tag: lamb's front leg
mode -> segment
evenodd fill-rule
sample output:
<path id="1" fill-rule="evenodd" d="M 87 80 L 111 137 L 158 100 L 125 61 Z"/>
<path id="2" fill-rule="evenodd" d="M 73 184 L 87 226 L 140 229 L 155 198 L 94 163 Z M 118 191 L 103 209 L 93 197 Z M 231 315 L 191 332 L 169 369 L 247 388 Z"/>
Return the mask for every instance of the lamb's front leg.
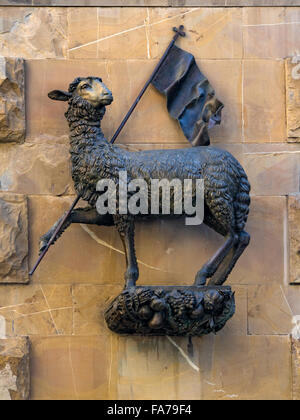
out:
<path id="1" fill-rule="evenodd" d="M 126 263 L 126 271 L 124 276 L 125 280 L 125 288 L 135 286 L 137 280 L 139 276 L 139 271 L 135 252 L 134 235 L 134 221 L 132 217 L 128 216 L 114 215 L 114 222 L 119 233 L 122 241 L 125 253 Z"/>
<path id="2" fill-rule="evenodd" d="M 65 222 L 59 234 L 55 238 L 55 242 L 69 226 L 73 223 L 94 224 L 102 226 L 111 226 L 114 224 L 112 216 L 108 214 L 106 215 L 100 215 L 95 208 L 88 207 L 86 208 L 80 208 L 73 210 L 69 217 Z M 54 233 L 56 228 L 64 217 L 64 214 L 51 228 L 49 231 L 40 238 L 39 249 L 40 254 L 43 252 Z"/>

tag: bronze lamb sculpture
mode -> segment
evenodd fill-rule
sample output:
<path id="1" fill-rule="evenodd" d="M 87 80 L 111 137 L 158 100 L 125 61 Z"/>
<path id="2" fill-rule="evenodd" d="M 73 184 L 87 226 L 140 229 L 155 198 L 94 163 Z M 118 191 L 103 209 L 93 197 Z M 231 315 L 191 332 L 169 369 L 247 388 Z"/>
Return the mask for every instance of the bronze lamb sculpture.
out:
<path id="1" fill-rule="evenodd" d="M 208 278 L 212 277 L 231 250 L 233 249 L 232 255 L 218 280 L 214 280 L 214 284 L 223 284 L 241 255 L 249 243 L 250 237 L 244 230 L 249 211 L 250 199 L 250 186 L 246 175 L 240 164 L 229 152 L 209 146 L 172 150 L 156 150 L 131 152 L 110 143 L 106 140 L 99 124 L 105 113 L 105 107 L 113 102 L 112 94 L 99 77 L 79 78 L 71 83 L 67 92 L 55 90 L 49 93 L 49 97 L 54 100 L 67 101 L 69 106 L 65 115 L 70 127 L 70 148 L 72 167 L 72 176 L 77 194 L 82 194 L 91 207 L 74 210 L 65 226 L 63 231 L 72 223 L 79 223 L 111 226 L 115 225 L 120 235 L 125 249 L 127 267 L 125 278 L 127 287 L 135 285 L 139 275 L 134 243 L 134 228 L 135 218 L 145 217 L 141 215 L 99 215 L 95 207 L 99 193 L 95 189 L 99 179 L 107 178 L 114 179 L 117 184 L 119 171 L 126 170 L 129 178 L 144 178 L 148 183 L 150 179 L 175 178 L 183 179 L 192 177 L 204 179 L 204 188 L 205 208 L 204 223 L 228 239 L 213 257 L 201 269 L 196 276 L 195 285 L 205 285 Z M 40 250 L 44 249 L 54 230 L 57 223 L 41 238 Z"/>
<path id="2" fill-rule="evenodd" d="M 53 100 L 68 101 L 69 106 L 65 115 L 70 127 L 70 148 L 72 167 L 72 176 L 76 191 L 90 206 L 73 210 L 63 227 L 62 232 L 72 223 L 77 223 L 116 226 L 124 246 L 127 268 L 125 274 L 126 285 L 124 291 L 107 310 L 106 320 L 113 331 L 147 334 L 192 335 L 199 335 L 220 329 L 233 314 L 235 309 L 233 294 L 229 287 L 220 287 L 225 281 L 239 258 L 249 243 L 250 237 L 244 230 L 249 211 L 250 199 L 249 195 L 250 187 L 246 174 L 237 160 L 226 151 L 212 147 L 197 147 L 175 150 L 156 150 L 132 152 L 111 144 L 106 140 L 100 126 L 107 105 L 111 104 L 113 100 L 112 94 L 99 77 L 78 77 L 69 86 L 68 92 L 57 90 L 50 92 L 48 96 Z M 151 179 L 204 179 L 204 223 L 226 238 L 225 243 L 216 253 L 197 273 L 194 285 L 189 292 L 181 286 L 169 291 L 170 286 L 165 288 L 135 287 L 139 274 L 134 243 L 134 231 L 135 219 L 154 216 L 114 214 L 101 215 L 97 212 L 96 203 L 100 193 L 96 191 L 96 185 L 99 179 L 113 179 L 117 184 L 120 171 L 127 171 L 128 180 L 142 178 L 149 184 Z M 40 251 L 43 252 L 59 221 L 41 238 Z M 185 322 L 179 320 L 183 315 Z M 123 317 L 125 322 L 119 321 Z M 168 325 L 164 323 L 168 318 Z"/>

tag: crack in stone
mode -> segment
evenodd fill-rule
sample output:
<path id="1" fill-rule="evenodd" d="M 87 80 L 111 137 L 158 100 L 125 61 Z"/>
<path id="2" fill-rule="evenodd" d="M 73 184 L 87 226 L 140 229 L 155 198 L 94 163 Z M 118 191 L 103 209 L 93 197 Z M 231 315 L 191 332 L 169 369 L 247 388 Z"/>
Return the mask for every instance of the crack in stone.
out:
<path id="1" fill-rule="evenodd" d="M 51 317 L 51 312 L 54 311 L 65 310 L 69 309 L 73 309 L 73 307 L 71 306 L 69 307 L 65 307 L 57 308 L 49 310 L 49 309 L 41 311 L 28 313 L 29 314 L 24 314 L 13 309 L 9 310 L 9 312 L 12 312 L 17 314 L 18 316 L 19 314 L 19 318 L 32 316 L 45 313 L 49 313 Z M 0 308 L 0 313 L 2 310 L 2 308 Z M 0 336 L 1 334 L 1 329 L 0 331 Z M 0 319 L 1 321 L 1 317 Z"/>
<path id="2" fill-rule="evenodd" d="M 248 24 L 242 26 L 244 27 L 263 27 L 272 26 L 289 25 L 300 24 L 300 21 L 297 21 L 293 22 L 284 22 L 274 23 L 256 24 Z"/>
<path id="3" fill-rule="evenodd" d="M 132 28 L 116 33 L 99 39 L 79 46 L 68 49 L 68 51 L 72 51 L 89 46 L 103 41 L 109 39 L 122 35 L 126 33 L 130 32 L 143 28 L 145 28 L 145 24 Z"/>
<path id="4" fill-rule="evenodd" d="M 0 311 L 9 309 L 21 306 L 28 305 L 33 305 L 43 303 L 39 301 L 37 302 L 27 303 L 23 303 L 12 305 L 7 306 L 3 307 L 0 306 Z"/>
<path id="5" fill-rule="evenodd" d="M 40 288 L 44 297 L 46 304 L 49 310 L 49 314 L 51 318 L 53 325 L 58 336 L 59 334 L 59 332 L 57 328 L 52 314 L 51 309 L 46 296 L 41 285 L 40 284 Z"/>
<path id="6" fill-rule="evenodd" d="M 149 30 L 150 18 L 150 14 L 148 6 L 147 9 L 147 16 L 144 23 L 145 23 L 145 29 L 147 44 L 147 55 L 148 59 L 151 59 L 150 46 L 150 35 Z"/>
<path id="7" fill-rule="evenodd" d="M 192 362 L 192 361 L 188 356 L 183 350 L 180 346 L 177 345 L 177 344 L 171 337 L 167 336 L 166 337 L 170 342 L 180 353 L 187 362 L 192 368 L 198 372 L 200 372 L 200 370 L 198 366 Z"/>
<path id="8" fill-rule="evenodd" d="M 294 314 L 290 305 L 287 298 L 281 285 L 280 284 L 280 289 L 284 299 L 290 311 L 290 313 L 293 317 L 294 315 Z"/>
<path id="9" fill-rule="evenodd" d="M 116 248 L 99 238 L 93 231 L 89 229 L 86 225 L 80 224 L 80 225 L 85 232 L 89 234 L 89 236 L 93 239 L 99 244 L 107 248 L 117 252 L 123 255 L 125 255 L 125 252 Z M 171 272 L 147 264 L 140 260 L 137 260 L 138 263 L 150 269 L 158 271 L 167 273 L 171 273 Z"/>

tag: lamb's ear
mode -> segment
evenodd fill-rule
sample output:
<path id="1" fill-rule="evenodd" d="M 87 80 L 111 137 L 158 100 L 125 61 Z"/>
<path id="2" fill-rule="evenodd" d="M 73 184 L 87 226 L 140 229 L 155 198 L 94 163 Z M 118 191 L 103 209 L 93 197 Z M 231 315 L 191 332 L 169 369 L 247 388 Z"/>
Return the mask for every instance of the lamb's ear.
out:
<path id="1" fill-rule="evenodd" d="M 55 90 L 48 93 L 48 97 L 53 100 L 64 101 L 68 101 L 72 95 L 70 95 L 72 94 L 61 90 Z"/>

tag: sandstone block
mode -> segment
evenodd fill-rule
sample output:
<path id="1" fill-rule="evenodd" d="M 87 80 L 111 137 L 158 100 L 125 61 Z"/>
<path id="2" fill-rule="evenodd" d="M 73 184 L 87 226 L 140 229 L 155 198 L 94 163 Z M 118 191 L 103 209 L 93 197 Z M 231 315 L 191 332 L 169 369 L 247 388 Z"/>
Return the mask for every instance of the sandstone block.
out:
<path id="1" fill-rule="evenodd" d="M 53 142 L 38 142 L 32 143 L 27 142 L 17 147 L 10 145 L 3 145 L 0 149 L 0 159 L 2 163 L 0 170 L 0 190 L 10 192 L 24 194 L 38 194 L 61 195 L 73 193 L 73 187 L 70 168 L 69 157 L 69 149 L 66 145 Z"/>
<path id="2" fill-rule="evenodd" d="M 110 369 L 111 363 L 111 344 L 107 337 L 77 337 L 37 337 L 32 339 L 31 386 L 31 400 L 105 400 L 110 398 L 109 394 L 111 373 Z"/>
<path id="3" fill-rule="evenodd" d="M 289 142 L 300 142 L 300 75 L 299 68 L 300 58 L 295 60 L 291 59 L 287 59 L 285 62 L 286 68 L 286 104 L 287 126 L 287 134 Z"/>
<path id="4" fill-rule="evenodd" d="M 208 378 L 209 384 L 205 384 L 204 399 L 225 400 L 291 400 L 291 381 L 292 377 L 291 366 L 291 346 L 289 336 L 248 336 L 244 337 L 236 336 L 231 336 L 225 337 L 217 336 L 215 342 L 212 367 Z"/>
<path id="5" fill-rule="evenodd" d="M 288 198 L 288 212 L 289 234 L 289 251 L 290 259 L 289 263 L 290 267 L 290 283 L 300 283 L 300 241 L 299 237 L 300 221 L 300 194 L 296 193 L 294 194 L 290 194 Z"/>
<path id="6" fill-rule="evenodd" d="M 3 335 L 9 336 L 32 336 L 41 335 L 45 336 L 66 335 L 71 335 L 73 331 L 73 305 L 71 287 L 70 285 L 64 285 L 53 284 L 49 285 L 40 285 L 14 286 L 5 286 L 5 293 L 0 293 L 0 318 L 2 321 Z"/>
<path id="7" fill-rule="evenodd" d="M 0 193 L 0 235 L 1 239 L 0 252 L 0 283 L 26 283 L 28 280 L 28 263 L 27 259 L 28 251 L 28 238 L 27 201 L 24 196 L 4 193 Z"/>
<path id="8" fill-rule="evenodd" d="M 73 293 L 74 301 L 74 335 L 110 335 L 110 331 L 108 329 L 104 319 L 104 311 L 109 304 L 122 290 L 122 286 L 92 285 L 74 285 Z"/>
<path id="9" fill-rule="evenodd" d="M 292 330 L 292 325 L 293 315 L 289 304 L 283 289 L 280 285 L 261 285 L 259 286 L 249 286 L 248 291 L 248 332 L 252 335 L 269 335 L 290 334 Z"/>
<path id="10" fill-rule="evenodd" d="M 67 54 L 67 16 L 65 8 L 56 8 L 42 7 L 38 8 L 26 7 L 13 7 L 5 8 L 0 8 L 0 34 L 1 54 L 4 56 L 23 57 L 24 59 L 35 58 L 65 58 Z M 10 4 L 17 6 L 18 0 Z"/>
<path id="11" fill-rule="evenodd" d="M 68 50 L 70 58 L 96 58 L 98 46 L 97 44 L 98 34 L 98 9 L 89 7 L 85 8 L 76 8 L 72 7 L 67 10 L 69 24 L 68 29 Z"/>
<path id="12" fill-rule="evenodd" d="M 0 57 L 0 143 L 5 142 L 23 142 L 25 135 L 25 105 L 24 82 L 24 60 L 19 58 L 8 58 Z"/>
<path id="13" fill-rule="evenodd" d="M 183 358 L 181 351 L 187 356 L 187 349 L 188 339 L 177 337 L 132 337 L 118 337 L 115 341 L 112 371 L 112 387 L 115 391 L 115 398 L 120 400 L 129 398 L 136 400 L 142 399 L 147 400 L 157 399 L 161 400 L 177 400 L 181 399 L 198 400 L 202 398 L 203 386 L 209 369 L 210 357 L 213 347 L 212 336 L 193 339 L 195 354 L 193 358 Z M 204 353 L 209 356 L 205 358 Z"/>
<path id="14" fill-rule="evenodd" d="M 13 338 L 11 339 L 0 339 L 0 400 L 29 400 L 30 386 L 29 357 L 29 340 L 26 338 Z"/>
<path id="15" fill-rule="evenodd" d="M 243 82 L 244 86 L 244 141 L 256 143 L 261 142 L 281 142 L 285 140 L 286 136 L 285 113 L 284 65 L 283 61 L 267 60 L 246 60 L 244 63 L 244 78 Z"/>
<path id="16" fill-rule="evenodd" d="M 99 28 L 98 38 L 101 40 L 97 43 L 97 55 L 98 59 L 107 59 L 111 60 L 118 59 L 143 59 L 150 58 L 148 50 L 149 46 L 147 27 L 147 8 L 135 7 L 125 7 L 121 8 L 98 8 Z"/>
<path id="17" fill-rule="evenodd" d="M 286 57 L 291 56 L 298 50 L 298 36 L 300 25 L 300 12 L 299 8 L 291 7 L 270 7 L 273 6 L 289 6 L 289 2 L 283 1 L 269 0 L 269 7 L 254 7 L 244 8 L 243 13 L 243 28 L 245 55 L 245 59 L 265 58 L 282 59 Z M 256 1 L 256 6 L 261 6 L 261 1 Z M 255 1 L 250 2 L 255 4 Z"/>
<path id="18" fill-rule="evenodd" d="M 69 34 L 69 58 L 81 58 L 120 59 L 136 59 L 147 58 L 147 37 L 146 28 L 147 8 L 129 7 L 101 8 L 68 8 Z"/>
<path id="19" fill-rule="evenodd" d="M 271 196 L 286 195 L 299 190 L 299 179 L 298 174 L 300 158 L 300 154 L 298 150 L 285 151 L 276 151 L 272 152 L 268 151 L 262 152 L 246 152 L 244 156 L 244 167 L 249 179 L 251 186 L 251 193 L 254 195 L 260 195 Z"/>

